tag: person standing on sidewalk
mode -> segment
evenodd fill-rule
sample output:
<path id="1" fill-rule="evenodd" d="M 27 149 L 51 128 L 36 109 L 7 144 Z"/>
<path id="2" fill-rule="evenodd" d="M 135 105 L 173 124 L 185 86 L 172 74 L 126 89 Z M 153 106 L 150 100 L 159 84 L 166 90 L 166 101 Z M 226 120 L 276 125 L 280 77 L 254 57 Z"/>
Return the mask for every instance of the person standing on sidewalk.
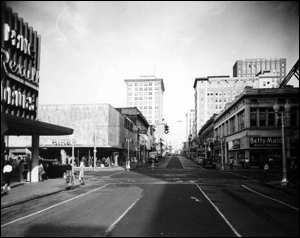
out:
<path id="1" fill-rule="evenodd" d="M 82 184 L 83 186 L 84 182 L 84 163 L 82 160 L 80 164 L 79 180 L 80 184 Z"/>
<path id="2" fill-rule="evenodd" d="M 18 165 L 19 178 L 20 182 L 23 182 L 24 178 L 23 174 L 24 170 L 24 161 L 25 160 L 21 159 Z"/>
<path id="3" fill-rule="evenodd" d="M 232 156 L 230 159 L 230 168 L 232 171 L 233 168 L 234 160 Z"/>
<path id="4" fill-rule="evenodd" d="M 152 157 L 152 161 L 151 168 L 153 171 L 155 167 L 155 161 Z"/>
<path id="5" fill-rule="evenodd" d="M 6 190 L 11 190 L 10 184 L 11 174 L 13 169 L 10 161 L 6 160 L 5 165 L 3 169 L 3 172 L 5 184 L 3 188 L 1 189 Z"/>
<path id="6" fill-rule="evenodd" d="M 269 174 L 268 176 L 269 172 L 269 167 L 268 163 L 265 163 L 264 168 L 264 174 L 265 182 L 268 182 L 268 180 Z"/>

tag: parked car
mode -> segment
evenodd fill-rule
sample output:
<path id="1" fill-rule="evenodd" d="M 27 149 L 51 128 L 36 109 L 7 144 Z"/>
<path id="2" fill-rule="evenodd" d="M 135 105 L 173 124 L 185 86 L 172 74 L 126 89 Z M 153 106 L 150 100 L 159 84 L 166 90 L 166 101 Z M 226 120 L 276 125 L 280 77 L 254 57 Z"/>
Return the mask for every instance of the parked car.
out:
<path id="1" fill-rule="evenodd" d="M 61 177 L 62 177 L 65 172 L 72 169 L 72 166 L 69 164 L 62 164 L 57 161 L 59 160 L 53 159 L 40 159 L 39 161 L 42 163 L 47 176 L 50 178 Z"/>
<path id="2" fill-rule="evenodd" d="M 197 164 L 202 165 L 203 165 L 204 161 L 204 157 L 198 157 L 194 160 Z"/>
<path id="3" fill-rule="evenodd" d="M 213 160 L 212 158 L 206 158 L 205 160 L 204 158 L 203 165 L 204 168 L 209 168 L 216 169 L 216 165 Z"/>

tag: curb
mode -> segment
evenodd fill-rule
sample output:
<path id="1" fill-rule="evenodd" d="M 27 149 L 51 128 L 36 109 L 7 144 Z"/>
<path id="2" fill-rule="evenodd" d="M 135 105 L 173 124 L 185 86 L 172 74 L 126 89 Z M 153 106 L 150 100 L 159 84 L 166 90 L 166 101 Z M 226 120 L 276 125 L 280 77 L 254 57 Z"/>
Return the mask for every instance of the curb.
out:
<path id="1" fill-rule="evenodd" d="M 60 188 L 54 191 L 42 194 L 33 195 L 30 197 L 25 198 L 20 200 L 5 204 L 1 205 L 1 210 L 5 208 L 6 208 L 23 203 L 36 199 L 44 197 L 58 193 L 63 191 L 70 190 L 72 189 L 80 186 L 80 184 L 79 184 L 72 185 L 68 185 L 64 188 Z M 2 191 L 1 194 L 3 193 L 7 193 L 4 191 Z"/>

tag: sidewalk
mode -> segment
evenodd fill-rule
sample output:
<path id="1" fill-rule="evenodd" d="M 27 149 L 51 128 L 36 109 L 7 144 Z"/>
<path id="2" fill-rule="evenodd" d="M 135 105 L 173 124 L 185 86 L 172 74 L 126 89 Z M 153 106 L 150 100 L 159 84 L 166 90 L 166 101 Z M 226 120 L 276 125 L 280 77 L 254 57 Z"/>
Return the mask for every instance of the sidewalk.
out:
<path id="1" fill-rule="evenodd" d="M 46 180 L 38 182 L 30 183 L 32 182 L 19 182 L 17 174 L 14 174 L 11 179 L 11 185 L 10 183 L 12 189 L 9 191 L 1 191 L 1 209 L 29 201 L 35 199 L 53 194 L 63 191 L 75 188 L 81 186 L 78 181 L 78 178 L 75 179 L 74 185 L 67 184 L 65 179 L 61 177 L 59 178 L 50 178 Z M 104 168 L 97 167 L 97 172 L 104 171 L 125 171 L 125 164 L 121 166 L 103 167 Z M 90 171 L 94 171 L 93 167 L 85 167 L 85 172 Z M 136 163 L 131 163 L 131 170 L 136 170 Z M 75 176 L 79 175 L 79 167 L 75 167 Z M 85 176 L 85 184 L 89 184 L 89 176 Z M 151 165 L 146 163 L 138 167 L 140 168 L 142 167 L 145 168 Z M 1 189 L 4 184 L 5 183 L 1 182 Z"/>
<path id="2" fill-rule="evenodd" d="M 290 195 L 299 197 L 299 187 L 294 187 L 285 186 L 281 185 L 282 175 L 282 170 L 280 169 L 270 169 L 268 178 L 269 177 L 267 182 L 264 181 L 264 177 L 263 170 L 259 168 L 254 167 L 248 168 L 244 168 L 235 164 L 231 170 L 229 165 L 225 165 L 223 170 L 221 167 L 221 164 L 217 163 L 217 170 L 223 171 L 226 172 L 231 172 L 241 174 L 245 176 L 247 176 L 257 180 L 263 183 L 265 186 L 283 191 Z M 299 176 L 297 172 L 294 172 L 295 175 L 297 175 L 297 179 L 299 182 Z"/>

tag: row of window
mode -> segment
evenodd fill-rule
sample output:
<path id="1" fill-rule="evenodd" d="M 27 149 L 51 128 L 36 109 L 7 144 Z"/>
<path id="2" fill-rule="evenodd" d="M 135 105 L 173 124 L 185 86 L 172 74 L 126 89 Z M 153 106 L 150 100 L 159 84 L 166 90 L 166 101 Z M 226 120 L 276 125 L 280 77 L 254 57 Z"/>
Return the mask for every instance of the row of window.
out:
<path id="1" fill-rule="evenodd" d="M 160 85 L 160 82 L 153 83 L 151 82 L 142 82 L 138 83 L 127 83 L 128 86 L 134 86 L 132 85 L 137 86 L 152 86 L 153 84 L 157 85 L 155 86 Z"/>
<path id="2" fill-rule="evenodd" d="M 154 89 L 150 87 L 140 88 L 142 87 L 138 88 L 135 88 L 134 90 L 137 91 L 151 91 Z M 133 91 L 133 90 L 133 88 L 129 87 L 128 86 L 128 91 Z M 156 90 L 154 91 L 158 91 L 161 90 L 157 87 L 153 88 Z"/>
<path id="3" fill-rule="evenodd" d="M 281 126 L 281 118 L 277 116 L 277 118 L 273 108 L 250 108 L 250 127 L 270 127 Z M 219 128 L 217 128 L 218 135 L 222 135 L 222 136 L 231 134 L 237 131 L 241 130 L 245 128 L 245 110 L 243 110 L 236 115 L 232 117 L 228 120 L 223 123 Z M 287 124 L 290 126 L 297 126 L 297 117 L 298 119 L 297 112 L 297 108 L 292 108 L 290 109 L 290 113 L 285 122 Z"/>

